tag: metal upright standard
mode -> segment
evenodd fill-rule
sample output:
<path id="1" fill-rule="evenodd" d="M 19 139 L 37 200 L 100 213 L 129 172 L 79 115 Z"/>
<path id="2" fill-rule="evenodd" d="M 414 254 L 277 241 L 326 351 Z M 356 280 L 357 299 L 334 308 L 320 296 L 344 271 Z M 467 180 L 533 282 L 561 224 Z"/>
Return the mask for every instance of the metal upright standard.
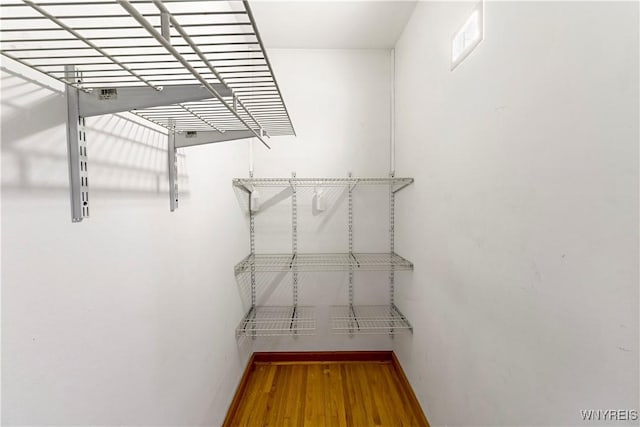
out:
<path id="1" fill-rule="evenodd" d="M 293 172 L 291 181 L 292 195 L 291 197 L 292 201 L 292 258 L 291 262 L 292 278 L 292 291 L 293 297 L 291 326 L 295 335 L 296 331 L 294 327 L 297 316 L 298 296 L 298 269 L 296 261 L 298 250 L 298 226 L 297 203 L 297 196 L 295 180 L 296 176 L 295 172 Z"/>
<path id="2" fill-rule="evenodd" d="M 251 193 L 249 193 L 249 209 L 250 231 L 250 254 L 255 256 L 255 217 L 251 200 Z M 256 269 L 254 264 L 250 268 L 250 273 L 251 275 L 250 279 L 251 289 L 251 306 L 255 308 L 256 302 Z"/>
<path id="3" fill-rule="evenodd" d="M 356 184 L 349 184 L 348 191 L 348 237 L 349 253 L 350 259 L 357 262 L 353 252 L 353 190 Z M 352 321 L 350 325 L 357 328 L 357 319 L 353 310 L 354 298 L 354 266 L 350 262 L 348 277 L 348 287 L 349 311 L 353 314 Z M 349 178 L 352 178 L 352 174 L 349 172 Z M 353 329 L 350 328 L 350 333 L 353 333 Z"/>
<path id="4" fill-rule="evenodd" d="M 67 103 L 67 146 L 69 162 L 69 177 L 71 185 L 70 197 L 71 203 L 72 222 L 79 222 L 90 216 L 89 215 L 88 180 L 87 159 L 87 147 L 85 123 L 85 117 L 80 113 L 79 90 L 72 86 L 66 86 L 65 90 Z M 81 76 L 76 70 L 74 66 L 69 65 L 65 67 L 65 78 L 71 83 L 81 82 Z"/>
<path id="5" fill-rule="evenodd" d="M 168 169 L 169 183 L 170 205 L 170 210 L 171 212 L 175 211 L 178 207 L 178 170 L 177 159 L 176 136 L 175 125 L 172 119 L 169 123 L 167 151 L 168 151 Z"/>
<path id="6" fill-rule="evenodd" d="M 85 118 L 127 111 L 167 129 L 171 211 L 178 207 L 176 148 L 256 137 L 268 147 L 265 138 L 282 135 L 296 135 L 247 0 L 228 2 L 212 0 L 39 0 L 4 0 L 2 6 L 0 32 L 2 39 L 1 55 L 67 84 L 67 134 L 72 222 L 79 222 L 89 216 L 89 198 Z"/>
<path id="7" fill-rule="evenodd" d="M 350 176 L 346 178 L 296 178 L 294 173 L 291 178 L 277 178 L 257 179 L 252 177 L 233 180 L 233 185 L 246 193 L 249 197 L 251 252 L 235 266 L 235 275 L 251 274 L 252 305 L 237 329 L 237 335 L 303 335 L 312 334 L 315 328 L 315 321 L 312 307 L 302 307 L 298 305 L 298 272 L 348 271 L 348 305 L 332 307 L 331 326 L 334 332 L 342 334 L 388 334 L 392 336 L 398 333 L 413 330 L 412 326 L 395 304 L 395 271 L 413 270 L 413 263 L 395 253 L 395 194 L 413 182 L 413 178 L 358 178 Z M 298 253 L 298 189 L 310 187 L 346 187 L 348 194 L 348 253 Z M 251 206 L 251 195 L 257 188 L 290 188 L 292 203 L 292 254 L 263 254 L 255 252 L 254 239 L 255 230 L 253 218 L 255 214 Z M 386 253 L 354 253 L 354 220 L 353 193 L 358 185 L 374 185 L 389 189 L 389 227 L 390 251 Z M 261 307 L 255 305 L 255 272 L 288 272 L 292 274 L 293 302 L 292 307 Z M 354 280 L 357 271 L 389 271 L 389 303 L 377 306 L 356 305 L 354 301 Z"/>
<path id="8" fill-rule="evenodd" d="M 255 318 L 256 314 L 255 310 L 256 304 L 256 273 L 255 266 L 251 266 L 250 277 L 250 284 L 251 308 L 247 319 L 252 322 L 251 325 L 253 329 L 252 334 L 255 339 L 255 325 L 256 327 Z M 253 254 L 255 253 L 255 219 L 254 208 L 252 205 L 251 195 L 249 192 L 249 209 L 250 231 L 250 253 Z"/>

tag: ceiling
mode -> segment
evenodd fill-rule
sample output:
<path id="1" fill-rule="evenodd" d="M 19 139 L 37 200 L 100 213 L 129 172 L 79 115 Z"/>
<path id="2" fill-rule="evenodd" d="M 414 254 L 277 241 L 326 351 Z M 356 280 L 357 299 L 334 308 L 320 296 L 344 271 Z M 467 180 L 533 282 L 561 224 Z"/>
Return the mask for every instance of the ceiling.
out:
<path id="1" fill-rule="evenodd" d="M 325 1 L 305 0 L 289 1 L 255 0 L 250 3 L 259 30 L 266 48 L 358 49 L 392 48 L 400 35 L 415 6 L 415 1 L 371 1 Z"/>

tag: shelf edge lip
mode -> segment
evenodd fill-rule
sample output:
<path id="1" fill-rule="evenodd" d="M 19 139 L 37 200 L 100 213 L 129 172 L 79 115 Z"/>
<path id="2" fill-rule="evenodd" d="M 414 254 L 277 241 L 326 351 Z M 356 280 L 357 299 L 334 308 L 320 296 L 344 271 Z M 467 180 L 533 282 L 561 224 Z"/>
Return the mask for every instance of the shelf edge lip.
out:
<path id="1" fill-rule="evenodd" d="M 393 269 L 395 271 L 406 271 L 414 269 L 414 264 L 410 261 L 394 252 L 385 252 L 373 253 L 355 252 L 352 254 L 360 259 L 359 267 L 350 262 L 346 263 L 327 262 L 325 263 L 318 262 L 311 264 L 306 264 L 299 259 L 306 257 L 341 256 L 349 260 L 350 252 L 322 253 L 302 253 L 298 252 L 294 261 L 292 261 L 293 253 L 263 253 L 249 254 L 234 266 L 234 271 L 236 275 L 243 273 L 250 267 L 254 267 L 255 271 L 264 272 L 273 272 L 292 271 L 293 265 L 297 265 L 298 271 L 346 271 L 350 268 L 354 268 L 355 271 L 389 271 Z M 393 258 L 397 257 L 401 260 L 397 262 L 392 261 L 380 263 L 367 263 L 366 258 L 367 255 L 379 256 Z M 256 261 L 256 257 L 273 257 L 272 262 L 267 265 L 262 265 Z"/>
<path id="2" fill-rule="evenodd" d="M 291 182 L 295 182 L 299 186 L 332 186 L 337 187 L 355 184 L 362 185 L 394 185 L 403 184 L 397 189 L 393 191 L 396 192 L 415 181 L 413 177 L 363 177 L 341 178 L 326 178 L 236 178 L 232 179 L 233 186 L 244 186 L 249 185 L 259 187 L 271 187 L 290 186 Z"/>
<path id="3" fill-rule="evenodd" d="M 342 335 L 385 335 L 389 334 L 394 335 L 402 333 L 413 333 L 413 326 L 395 304 L 371 305 L 350 305 L 330 305 L 332 313 L 330 315 L 330 329 L 333 334 Z M 352 309 L 358 310 L 358 308 L 363 309 L 369 308 L 376 310 L 391 310 L 393 314 L 390 316 L 358 316 Z M 394 325 L 374 326 L 360 326 L 364 322 L 380 322 L 381 324 L 385 322 L 392 322 Z M 344 316 L 339 316 L 335 315 L 335 310 L 345 310 L 349 313 L 354 313 Z M 347 321 L 352 318 L 354 323 L 350 325 L 338 325 Z"/>

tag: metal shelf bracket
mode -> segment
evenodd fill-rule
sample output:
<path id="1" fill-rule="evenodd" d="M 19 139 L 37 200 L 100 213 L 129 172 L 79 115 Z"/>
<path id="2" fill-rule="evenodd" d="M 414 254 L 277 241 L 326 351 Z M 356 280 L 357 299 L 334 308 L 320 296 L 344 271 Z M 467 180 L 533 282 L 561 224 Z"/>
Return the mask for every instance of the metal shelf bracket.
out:
<path id="1" fill-rule="evenodd" d="M 129 111 L 203 100 L 212 98 L 212 94 L 200 85 L 173 85 L 160 88 L 145 86 L 132 86 L 96 88 L 79 93 L 79 103 L 80 113 L 85 117 L 125 112 Z M 223 96 L 231 96 L 231 91 L 226 85 L 219 83 L 212 83 L 213 88 Z"/>
<path id="2" fill-rule="evenodd" d="M 207 144 L 223 142 L 255 137 L 254 136 L 253 132 L 246 130 L 230 130 L 225 132 L 211 131 L 188 131 L 176 134 L 176 147 L 179 148 Z"/>

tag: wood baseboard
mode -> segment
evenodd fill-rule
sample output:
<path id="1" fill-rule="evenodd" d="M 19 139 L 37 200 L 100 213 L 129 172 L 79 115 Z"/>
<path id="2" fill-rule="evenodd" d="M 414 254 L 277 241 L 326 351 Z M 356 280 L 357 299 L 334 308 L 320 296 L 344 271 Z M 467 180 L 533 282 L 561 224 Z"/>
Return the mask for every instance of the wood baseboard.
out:
<path id="1" fill-rule="evenodd" d="M 392 361 L 392 351 L 321 351 L 319 352 L 258 352 L 254 353 L 254 362 L 333 362 L 335 361 L 342 362 L 380 361 Z"/>
<path id="2" fill-rule="evenodd" d="M 250 357 L 248 361 L 245 369 L 237 388 L 232 401 L 227 412 L 226 416 L 222 425 L 226 426 L 230 425 L 231 421 L 238 410 L 241 402 L 241 397 L 244 393 L 247 387 L 248 380 L 252 370 L 255 366 L 255 357 L 256 353 L 253 353 Z"/>
<path id="3" fill-rule="evenodd" d="M 412 406 L 416 413 L 420 414 L 424 425 L 428 427 L 429 423 L 395 354 L 391 351 L 324 351 L 320 352 L 255 352 L 249 359 L 222 426 L 229 426 L 234 418 L 240 406 L 242 397 L 247 387 L 248 380 L 256 364 L 286 362 L 292 363 L 321 362 L 390 362 L 397 374 L 400 382 L 406 392 Z"/>
<path id="4" fill-rule="evenodd" d="M 391 361 L 394 368 L 403 387 L 406 391 L 409 396 L 411 406 L 413 407 L 416 412 L 422 415 L 422 420 L 427 427 L 429 427 L 429 423 L 420 404 L 406 375 L 400 364 L 399 360 L 394 352 L 391 352 Z"/>

